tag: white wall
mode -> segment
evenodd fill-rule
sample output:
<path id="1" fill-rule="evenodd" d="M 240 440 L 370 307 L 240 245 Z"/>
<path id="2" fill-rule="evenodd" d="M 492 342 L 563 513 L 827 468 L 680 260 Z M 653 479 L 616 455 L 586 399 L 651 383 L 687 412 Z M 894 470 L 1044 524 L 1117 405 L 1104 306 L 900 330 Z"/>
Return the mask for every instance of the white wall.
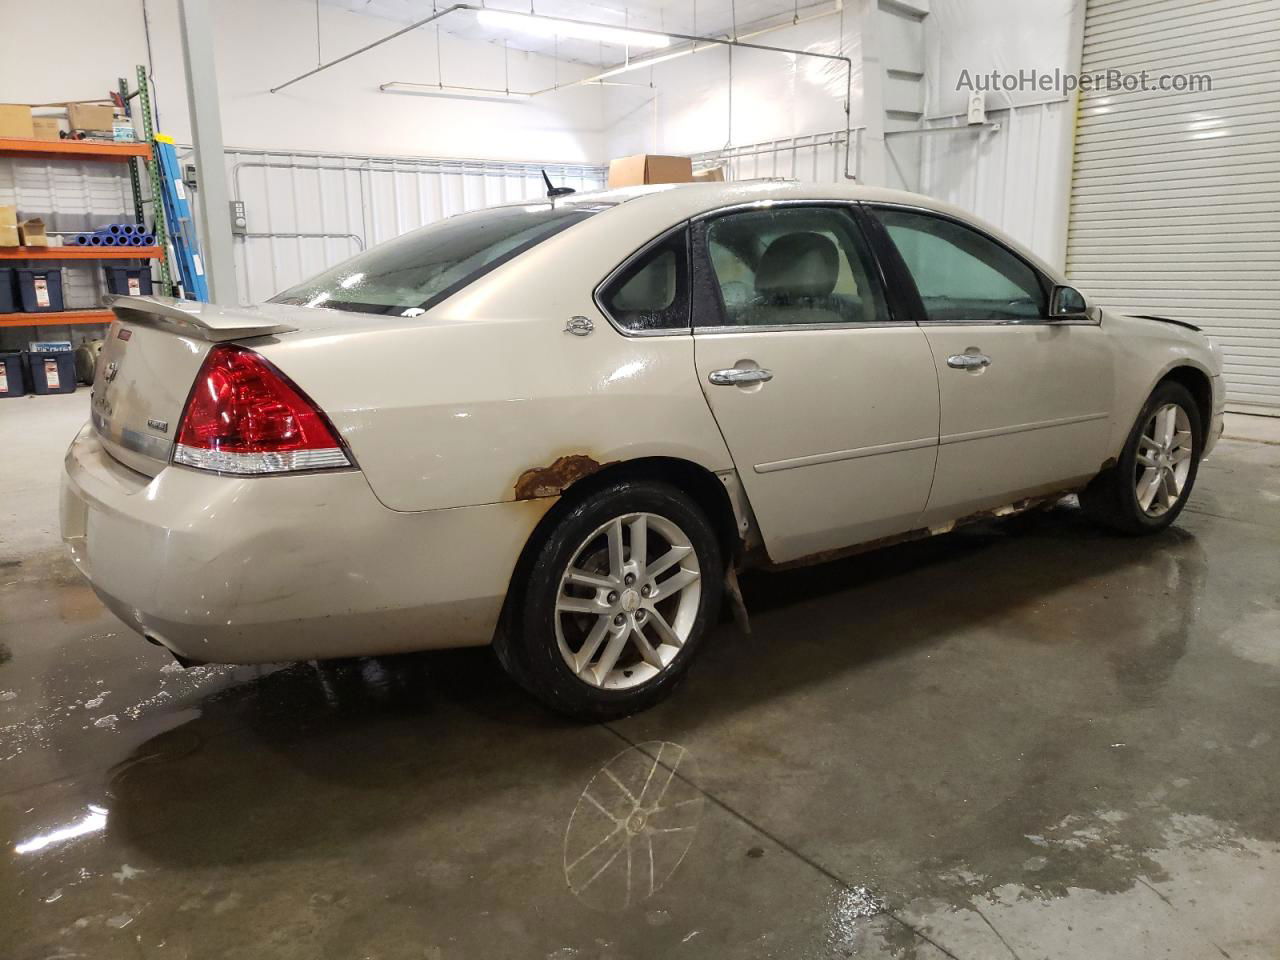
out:
<path id="1" fill-rule="evenodd" d="M 730 49 L 715 47 L 650 68 L 620 75 L 615 80 L 647 85 L 639 87 L 606 87 L 606 151 L 609 157 L 640 153 L 692 154 L 719 148 L 844 129 L 847 74 L 844 62 L 745 49 L 732 50 L 732 87 L 730 83 Z M 843 17 L 832 16 L 765 34 L 750 42 L 852 57 L 852 124 L 863 122 L 863 72 L 860 21 L 861 0 L 849 0 Z"/>
<path id="2" fill-rule="evenodd" d="M 425 27 L 273 95 L 267 89 L 317 65 L 315 4 L 306 0 L 212 0 L 224 141 L 230 147 L 306 150 L 390 156 L 440 156 L 522 160 L 596 161 L 605 154 L 600 89 L 579 87 L 520 103 L 461 101 L 381 93 L 377 86 L 388 81 L 437 82 L 436 32 Z M 132 81 L 136 64 L 147 62 L 142 0 L 62 0 L 41 4 L 4 0 L 0 34 L 0 99 L 36 103 L 104 96 L 122 74 Z M 190 142 L 176 0 L 148 0 L 156 93 L 162 130 L 180 142 Z M 442 33 L 441 52 L 446 84 L 501 87 L 504 55 L 499 45 L 461 41 Z M 326 61 L 394 31 L 398 24 L 320 5 L 321 55 Z M 509 59 L 511 89 L 527 90 L 586 75 L 586 68 L 512 50 Z M 50 55 L 32 61 L 33 37 Z"/>
<path id="3" fill-rule="evenodd" d="M 988 119 L 1001 125 L 998 131 L 942 133 L 925 136 L 919 191 L 956 204 L 997 225 L 1060 268 L 1064 263 L 1076 103 L 1057 94 L 1030 90 L 987 94 Z M 934 0 L 926 22 L 927 66 L 926 127 L 964 126 L 963 117 L 949 116 L 966 110 L 968 92 L 955 89 L 963 69 L 975 75 L 996 69 L 1010 74 L 1023 70 L 1075 72 L 1079 67 L 1084 0 Z"/>

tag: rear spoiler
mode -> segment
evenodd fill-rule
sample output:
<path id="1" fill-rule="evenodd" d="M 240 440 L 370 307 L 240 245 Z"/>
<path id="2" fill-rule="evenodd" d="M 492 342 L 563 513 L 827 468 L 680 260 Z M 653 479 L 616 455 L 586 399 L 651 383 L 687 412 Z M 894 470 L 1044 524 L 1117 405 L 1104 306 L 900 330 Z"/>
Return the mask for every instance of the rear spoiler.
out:
<path id="1" fill-rule="evenodd" d="M 263 315 L 257 307 L 222 307 L 197 301 L 155 296 L 131 296 L 115 295 L 106 297 L 106 303 L 122 322 L 169 328 L 175 333 L 211 342 L 218 342 L 290 332 L 299 329 Z"/>

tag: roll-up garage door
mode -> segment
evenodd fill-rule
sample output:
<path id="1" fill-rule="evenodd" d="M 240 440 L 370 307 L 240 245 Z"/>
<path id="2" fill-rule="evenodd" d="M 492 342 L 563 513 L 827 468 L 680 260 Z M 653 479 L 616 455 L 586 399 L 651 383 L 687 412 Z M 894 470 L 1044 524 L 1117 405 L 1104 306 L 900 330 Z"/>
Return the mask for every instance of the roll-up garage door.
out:
<path id="1" fill-rule="evenodd" d="M 1073 281 L 1100 303 L 1126 313 L 1163 315 L 1200 325 L 1224 350 L 1228 409 L 1280 416 L 1280 0 L 1087 0 L 1082 74 L 1133 75 L 1129 90 L 1098 89 L 1082 94 L 1076 137 L 1067 266 Z M 1133 89 L 1146 70 L 1148 89 Z"/>

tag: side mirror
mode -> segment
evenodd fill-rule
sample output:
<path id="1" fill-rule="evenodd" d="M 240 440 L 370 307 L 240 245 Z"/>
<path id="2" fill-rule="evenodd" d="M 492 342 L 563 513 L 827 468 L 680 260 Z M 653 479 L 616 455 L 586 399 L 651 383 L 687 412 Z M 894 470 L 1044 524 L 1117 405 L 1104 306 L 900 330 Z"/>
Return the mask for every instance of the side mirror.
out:
<path id="1" fill-rule="evenodd" d="M 1091 319 L 1091 312 L 1089 306 L 1085 298 L 1079 291 L 1072 287 L 1064 285 L 1056 285 L 1052 291 L 1049 314 L 1051 319 Z"/>

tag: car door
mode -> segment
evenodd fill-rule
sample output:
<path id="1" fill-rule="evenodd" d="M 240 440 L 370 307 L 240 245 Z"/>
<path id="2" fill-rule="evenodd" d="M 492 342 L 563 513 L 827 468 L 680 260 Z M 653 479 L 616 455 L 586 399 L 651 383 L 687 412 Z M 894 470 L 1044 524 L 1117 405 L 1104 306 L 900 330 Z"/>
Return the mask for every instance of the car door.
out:
<path id="1" fill-rule="evenodd" d="M 784 562 L 913 529 L 925 506 L 934 470 L 939 410 L 937 381 L 927 341 L 917 324 L 890 314 L 878 268 L 850 206 L 834 204 L 770 204 L 709 215 L 695 222 L 693 259 L 695 360 L 700 384 L 736 465 L 771 560 Z"/>
<path id="2" fill-rule="evenodd" d="M 1036 268 L 1004 244 L 961 221 L 929 211 L 889 205 L 867 205 L 873 221 L 867 228 L 890 275 L 896 277 L 913 301 L 937 371 L 941 401 L 940 441 L 936 473 L 924 522 L 932 525 L 1080 482 L 1097 473 L 1108 453 L 1113 382 L 1113 358 L 1097 321 L 1050 319 L 1047 312 L 1051 284 Z"/>

